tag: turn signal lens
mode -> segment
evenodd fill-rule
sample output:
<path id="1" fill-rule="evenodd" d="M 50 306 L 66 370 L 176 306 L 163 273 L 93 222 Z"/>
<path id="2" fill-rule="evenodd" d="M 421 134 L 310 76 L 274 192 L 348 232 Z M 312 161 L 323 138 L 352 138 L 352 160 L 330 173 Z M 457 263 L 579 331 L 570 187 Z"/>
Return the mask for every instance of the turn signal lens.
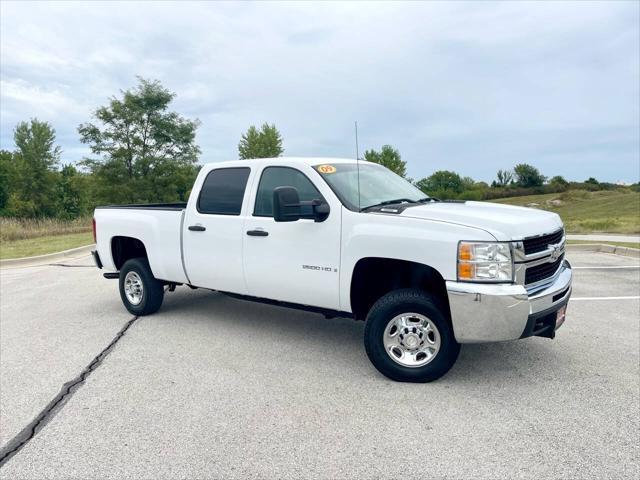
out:
<path id="1" fill-rule="evenodd" d="M 459 252 L 458 256 L 459 260 L 463 260 L 465 261 L 472 260 L 473 258 L 473 249 L 471 244 L 465 243 L 461 243 L 459 246 Z"/>
<path id="2" fill-rule="evenodd" d="M 458 263 L 458 278 L 461 280 L 473 280 L 475 273 L 475 269 L 473 264 L 469 263 Z"/>

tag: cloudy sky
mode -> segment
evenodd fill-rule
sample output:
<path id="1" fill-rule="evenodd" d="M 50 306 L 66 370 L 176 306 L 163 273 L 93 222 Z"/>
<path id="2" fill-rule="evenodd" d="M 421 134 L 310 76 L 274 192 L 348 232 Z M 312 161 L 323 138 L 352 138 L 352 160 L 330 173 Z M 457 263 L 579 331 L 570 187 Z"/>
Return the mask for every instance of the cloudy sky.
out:
<path id="1" fill-rule="evenodd" d="M 285 154 L 307 156 L 354 156 L 353 121 L 358 120 L 361 150 L 388 143 L 399 149 L 412 177 L 420 178 L 440 169 L 451 169 L 480 180 L 491 181 L 497 170 L 522 162 L 534 164 L 546 175 L 560 174 L 577 181 L 592 176 L 605 181 L 640 180 L 640 3 L 635 1 L 527 2 L 297 3 L 75 2 L 67 3 L 3 2 L 0 7 L 1 113 L 0 147 L 13 150 L 12 131 L 17 122 L 34 116 L 55 126 L 65 163 L 79 161 L 88 151 L 79 141 L 77 127 L 111 96 L 136 84 L 136 75 L 159 80 L 178 95 L 174 107 L 183 115 L 202 120 L 198 135 L 203 163 L 237 158 L 237 143 L 242 132 L 250 125 L 273 121 L 284 136 Z"/>

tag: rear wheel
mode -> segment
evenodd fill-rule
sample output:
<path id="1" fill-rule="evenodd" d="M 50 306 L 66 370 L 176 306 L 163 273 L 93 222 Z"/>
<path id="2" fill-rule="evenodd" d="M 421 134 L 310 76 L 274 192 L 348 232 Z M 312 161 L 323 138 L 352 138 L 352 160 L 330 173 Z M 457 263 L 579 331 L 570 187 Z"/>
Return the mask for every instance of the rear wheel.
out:
<path id="1" fill-rule="evenodd" d="M 374 366 L 386 376 L 396 381 L 415 382 L 427 382 L 435 380 L 447 373 L 458 357 L 460 346 L 456 341 L 447 315 L 437 299 L 425 292 L 414 289 L 404 289 L 391 292 L 379 299 L 370 310 L 366 321 L 364 338 L 366 352 Z"/>
<path id="2" fill-rule="evenodd" d="M 130 313 L 141 316 L 148 315 L 156 312 L 162 304 L 164 293 L 164 288 L 162 282 L 154 278 L 146 258 L 135 258 L 126 261 L 120 272 L 119 281 L 119 286 L 122 302 Z"/>

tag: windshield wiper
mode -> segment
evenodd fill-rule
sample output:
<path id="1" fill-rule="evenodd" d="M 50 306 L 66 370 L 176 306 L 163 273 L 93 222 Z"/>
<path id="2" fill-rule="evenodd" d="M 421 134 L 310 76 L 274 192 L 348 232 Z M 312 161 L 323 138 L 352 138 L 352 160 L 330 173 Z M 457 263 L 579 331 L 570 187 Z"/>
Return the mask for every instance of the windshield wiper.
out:
<path id="1" fill-rule="evenodd" d="M 385 206 L 387 205 L 398 204 L 405 202 L 410 203 L 418 203 L 418 201 L 413 200 L 405 198 L 399 198 L 401 199 L 397 199 L 385 201 L 362 208 L 361 211 L 366 211 L 373 208 Z"/>

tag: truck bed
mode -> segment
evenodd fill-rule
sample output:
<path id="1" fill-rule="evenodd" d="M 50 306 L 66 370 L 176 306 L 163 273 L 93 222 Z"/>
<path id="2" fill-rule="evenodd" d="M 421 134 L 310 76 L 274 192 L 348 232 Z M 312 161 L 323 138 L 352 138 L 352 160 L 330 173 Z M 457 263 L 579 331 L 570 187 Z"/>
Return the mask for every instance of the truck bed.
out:
<path id="1" fill-rule="evenodd" d="M 138 204 L 129 204 L 113 205 L 97 206 L 96 209 L 127 209 L 150 210 L 161 210 L 178 211 L 186 209 L 187 203 L 185 202 L 183 203 L 160 203 Z"/>

